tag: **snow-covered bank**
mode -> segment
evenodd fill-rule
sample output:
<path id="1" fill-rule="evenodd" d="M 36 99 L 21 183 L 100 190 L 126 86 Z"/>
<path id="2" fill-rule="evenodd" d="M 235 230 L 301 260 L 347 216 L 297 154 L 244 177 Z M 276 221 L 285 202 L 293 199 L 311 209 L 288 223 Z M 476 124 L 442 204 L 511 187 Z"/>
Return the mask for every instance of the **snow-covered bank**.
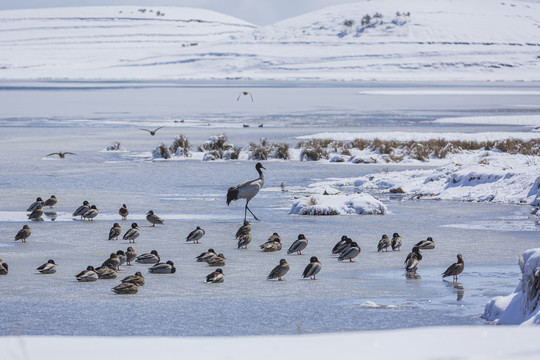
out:
<path id="1" fill-rule="evenodd" d="M 387 213 L 387 207 L 383 203 L 367 193 L 357 194 L 331 194 L 325 193 L 323 194 L 316 194 L 299 199 L 294 202 L 291 209 L 290 214 L 309 215 L 333 215 L 350 214 L 367 215 L 378 214 L 383 215 Z"/>
<path id="2" fill-rule="evenodd" d="M 489 151 L 473 151 L 450 156 L 447 163 L 434 169 L 399 171 L 385 171 L 356 178 L 344 179 L 332 179 L 311 184 L 311 188 L 328 187 L 353 187 L 358 191 L 398 192 L 417 199 L 438 199 L 464 201 L 480 201 L 510 203 L 522 203 L 538 205 L 540 201 L 540 178 L 538 170 L 540 160 L 536 157 L 506 154 Z"/>
<path id="3" fill-rule="evenodd" d="M 326 360 L 335 358 L 337 354 L 343 357 L 356 356 L 361 353 L 363 358 L 376 359 L 412 359 L 417 360 L 438 358 L 481 359 L 511 359 L 515 360 L 536 359 L 540 352 L 539 329 L 531 327 L 436 327 L 385 331 L 340 333 L 319 335 L 273 336 L 249 337 L 214 337 L 210 338 L 192 337 L 53 337 L 0 337 L 0 347 L 7 358 L 32 359 L 52 357 L 58 360 L 76 359 L 85 360 L 114 357 L 136 359 L 183 357 L 216 357 L 210 352 L 201 349 L 216 348 L 220 358 L 249 359 L 301 359 Z M 430 339 L 419 344 L 417 339 Z M 387 345 L 390 340 L 393 346 Z"/>
<path id="4" fill-rule="evenodd" d="M 206 10 L 157 6 L 125 6 L 81 7 L 0 11 L 0 79 L 190 79 L 327 80 L 466 81 L 540 81 L 539 63 L 537 59 L 540 34 L 539 21 L 540 5 L 535 3 L 455 0 L 419 0 L 405 4 L 397 0 L 366 1 L 326 8 L 286 20 L 267 27 L 258 27 L 239 19 Z"/>
<path id="5" fill-rule="evenodd" d="M 498 324 L 517 324 L 540 325 L 540 248 L 526 250 L 519 260 L 519 264 L 523 277 L 513 293 L 506 296 L 502 296 L 496 297 L 486 304 L 485 310 L 483 317 L 488 320 L 494 321 Z"/>

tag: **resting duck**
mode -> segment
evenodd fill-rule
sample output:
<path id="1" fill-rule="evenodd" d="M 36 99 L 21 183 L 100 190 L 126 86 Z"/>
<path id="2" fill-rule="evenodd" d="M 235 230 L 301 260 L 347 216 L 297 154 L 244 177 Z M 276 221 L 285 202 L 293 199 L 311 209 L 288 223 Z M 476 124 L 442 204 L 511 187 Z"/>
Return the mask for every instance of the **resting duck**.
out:
<path id="1" fill-rule="evenodd" d="M 208 251 L 202 253 L 196 257 L 197 260 L 195 261 L 200 262 L 206 262 L 211 259 L 218 256 L 217 255 L 217 254 L 213 248 L 209 248 Z"/>
<path id="2" fill-rule="evenodd" d="M 144 286 L 145 284 L 145 279 L 140 271 L 138 271 L 133 275 L 128 276 L 121 280 L 122 283 L 131 283 L 135 284 L 139 286 Z"/>
<path id="3" fill-rule="evenodd" d="M 57 264 L 53 261 L 55 260 L 50 259 L 48 262 L 38 267 L 36 270 L 43 274 L 52 274 L 56 273 L 56 268 Z"/>
<path id="4" fill-rule="evenodd" d="M 435 247 L 434 240 L 431 238 L 433 237 L 429 237 L 425 240 L 423 240 L 414 245 L 419 248 L 422 249 L 434 249 Z"/>
<path id="5" fill-rule="evenodd" d="M 295 252 L 299 255 L 302 255 L 301 251 L 305 249 L 306 248 L 308 244 L 308 240 L 303 234 L 299 234 L 297 240 L 295 240 L 288 250 L 287 253 L 288 254 Z"/>
<path id="6" fill-rule="evenodd" d="M 223 254 L 221 253 L 216 256 L 206 261 L 209 266 L 218 267 L 225 266 L 225 258 Z"/>
<path id="7" fill-rule="evenodd" d="M 312 256 L 309 263 L 304 270 L 302 277 L 305 278 L 309 277 L 313 280 L 316 280 L 316 275 L 320 272 L 321 268 L 321 264 L 317 257 L 313 256 Z"/>
<path id="8" fill-rule="evenodd" d="M 224 280 L 224 276 L 223 272 L 221 268 L 218 268 L 213 272 L 207 275 L 206 278 L 205 282 L 210 283 L 222 283 Z"/>
<path id="9" fill-rule="evenodd" d="M 240 249 L 240 248 L 247 249 L 248 244 L 251 242 L 252 238 L 250 234 L 245 234 L 238 238 L 238 244 L 237 248 Z"/>
<path id="10" fill-rule="evenodd" d="M 76 275 L 76 279 L 81 282 L 93 282 L 97 280 L 98 279 L 98 275 L 95 270 L 93 266 L 88 266 L 86 270 L 81 271 L 80 273 Z"/>
<path id="11" fill-rule="evenodd" d="M 41 218 L 44 213 L 42 206 L 43 205 L 38 204 L 35 210 L 31 213 L 27 215 L 29 219 L 30 220 L 39 221 L 43 220 Z"/>
<path id="12" fill-rule="evenodd" d="M 162 274 L 172 274 L 176 272 L 176 269 L 173 262 L 169 260 L 165 263 L 158 263 L 148 269 L 151 273 Z"/>
<path id="13" fill-rule="evenodd" d="M 122 283 L 112 288 L 114 289 L 111 290 L 117 294 L 136 294 L 138 291 L 138 285 L 137 285 L 133 283 Z"/>
<path id="14" fill-rule="evenodd" d="M 57 197 L 56 199 L 55 195 L 51 195 L 51 197 L 44 202 L 43 205 L 44 206 L 49 206 L 51 208 L 55 205 L 57 204 Z"/>
<path id="15" fill-rule="evenodd" d="M 160 257 L 156 250 L 153 250 L 149 253 L 145 253 L 141 255 L 136 258 L 136 262 L 141 263 L 148 264 L 152 264 L 159 263 L 160 259 Z"/>
<path id="16" fill-rule="evenodd" d="M 359 255 L 361 251 L 361 249 L 359 245 L 355 242 L 351 242 L 350 247 L 343 252 L 338 258 L 338 261 L 348 260 L 351 262 L 356 262 L 352 259 Z"/>
<path id="17" fill-rule="evenodd" d="M 82 214 L 82 218 L 90 220 L 93 220 L 98 214 L 98 208 L 94 205 L 91 206 L 91 207 Z"/>
<path id="18" fill-rule="evenodd" d="M 41 197 L 37 197 L 36 201 L 31 204 L 27 209 L 26 211 L 28 212 L 32 212 L 37 209 L 38 204 L 39 205 L 43 206 L 44 202 L 42 198 Z"/>
<path id="19" fill-rule="evenodd" d="M 90 205 L 88 201 L 84 200 L 82 205 L 77 208 L 73 213 L 72 216 L 81 216 L 81 220 L 83 214 L 90 209 Z"/>
<path id="20" fill-rule="evenodd" d="M 7 275 L 8 273 L 8 264 L 4 262 L 1 262 L 4 260 L 0 259 L 0 275 Z"/>
<path id="21" fill-rule="evenodd" d="M 394 233 L 391 242 L 391 246 L 393 251 L 400 251 L 400 249 L 402 245 L 402 240 L 401 236 L 397 233 Z"/>
<path id="22" fill-rule="evenodd" d="M 102 263 L 102 266 L 106 266 L 110 264 L 114 269 L 118 270 L 121 263 L 121 261 L 117 254 L 115 253 L 111 253 L 109 258 Z"/>
<path id="23" fill-rule="evenodd" d="M 386 234 L 383 234 L 381 239 L 379 240 L 378 247 L 378 252 L 381 252 L 382 250 L 386 250 L 386 252 L 388 251 L 388 247 L 390 247 L 391 243 L 390 239 L 389 238 Z"/>
<path id="24" fill-rule="evenodd" d="M 272 252 L 279 251 L 282 249 L 282 245 L 281 240 L 278 234 L 277 233 L 273 233 L 273 235 L 269 238 L 267 242 L 259 246 L 263 252 Z"/>
<path id="25" fill-rule="evenodd" d="M 99 280 L 100 279 L 115 279 L 117 276 L 117 272 L 112 264 L 108 264 L 97 268 L 95 270 L 98 275 Z"/>
<path id="26" fill-rule="evenodd" d="M 451 264 L 443 274 L 442 272 L 442 277 L 445 278 L 443 277 L 453 276 L 453 282 L 457 282 L 458 278 L 458 275 L 462 273 L 464 269 L 464 262 L 463 258 L 461 254 L 457 254 L 457 263 Z"/>
<path id="27" fill-rule="evenodd" d="M 111 239 L 117 240 L 120 235 L 122 231 L 122 230 L 121 226 L 117 223 L 114 223 L 111 229 L 110 230 L 108 240 L 113 240 Z"/>

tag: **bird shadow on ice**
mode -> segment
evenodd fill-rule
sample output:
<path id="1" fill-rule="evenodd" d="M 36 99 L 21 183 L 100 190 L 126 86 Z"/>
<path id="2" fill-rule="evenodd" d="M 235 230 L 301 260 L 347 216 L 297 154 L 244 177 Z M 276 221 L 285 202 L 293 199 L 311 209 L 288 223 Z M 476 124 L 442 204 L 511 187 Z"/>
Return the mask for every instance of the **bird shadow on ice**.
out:
<path id="1" fill-rule="evenodd" d="M 448 288 L 452 288 L 457 296 L 456 301 L 462 301 L 463 297 L 464 297 L 465 289 L 462 283 L 456 282 L 452 282 L 447 280 L 443 280 L 444 283 Z"/>

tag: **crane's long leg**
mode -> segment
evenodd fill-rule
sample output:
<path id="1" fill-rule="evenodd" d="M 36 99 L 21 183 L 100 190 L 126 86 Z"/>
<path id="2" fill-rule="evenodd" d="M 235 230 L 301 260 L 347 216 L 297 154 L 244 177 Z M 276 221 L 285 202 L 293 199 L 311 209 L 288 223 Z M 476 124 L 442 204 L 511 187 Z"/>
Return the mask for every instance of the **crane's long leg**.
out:
<path id="1" fill-rule="evenodd" d="M 250 209 L 248 207 L 246 202 L 245 210 L 247 210 L 251 213 L 255 220 L 260 221 Z M 245 214 L 245 218 L 244 222 L 246 219 L 246 211 Z"/>

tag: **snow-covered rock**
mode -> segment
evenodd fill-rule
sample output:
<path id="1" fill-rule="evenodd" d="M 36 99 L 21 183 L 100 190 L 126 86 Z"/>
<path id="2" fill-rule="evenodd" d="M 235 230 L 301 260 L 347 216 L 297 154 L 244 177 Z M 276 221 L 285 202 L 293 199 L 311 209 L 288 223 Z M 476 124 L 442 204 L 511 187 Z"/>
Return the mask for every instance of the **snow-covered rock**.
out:
<path id="1" fill-rule="evenodd" d="M 316 194 L 298 199 L 293 203 L 290 214 L 309 215 L 329 215 L 352 214 L 364 215 L 377 214 L 383 215 L 387 213 L 387 207 L 381 201 L 366 193 L 356 193 L 354 194 L 334 194 L 324 195 Z"/>
<path id="2" fill-rule="evenodd" d="M 521 257 L 519 263 L 522 274 L 522 278 L 520 282 L 513 293 L 506 296 L 499 296 L 494 298 L 486 304 L 483 318 L 494 321 L 498 324 L 517 324 L 540 325 L 540 248 L 526 250 Z"/>

